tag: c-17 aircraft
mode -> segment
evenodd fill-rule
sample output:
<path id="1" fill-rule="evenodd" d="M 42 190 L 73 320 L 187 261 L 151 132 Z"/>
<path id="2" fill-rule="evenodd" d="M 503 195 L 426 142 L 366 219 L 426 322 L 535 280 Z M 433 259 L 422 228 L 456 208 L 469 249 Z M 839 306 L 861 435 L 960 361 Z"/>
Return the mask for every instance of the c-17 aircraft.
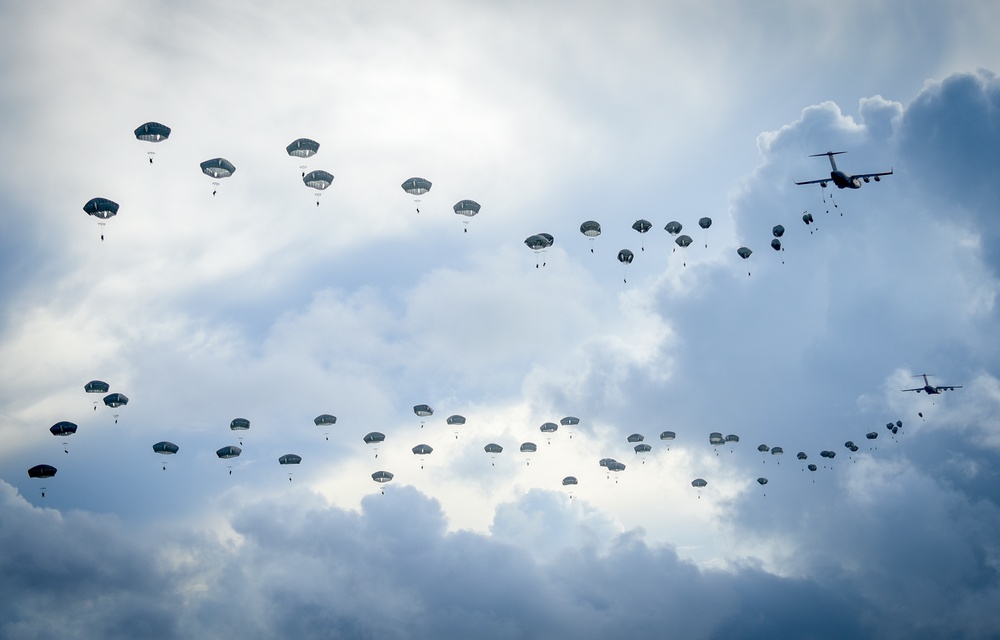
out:
<path id="1" fill-rule="evenodd" d="M 932 374 L 919 374 L 913 377 L 923 377 L 925 385 L 921 387 L 901 390 L 904 391 L 914 391 L 918 393 L 922 391 L 930 395 L 935 395 L 939 394 L 943 391 L 949 390 L 953 390 L 958 388 L 962 388 L 962 385 L 943 385 L 939 386 L 931 385 L 928 380 L 928 376 Z"/>
<path id="2" fill-rule="evenodd" d="M 824 189 L 828 182 L 833 182 L 838 188 L 842 189 L 846 188 L 857 189 L 861 188 L 863 183 L 867 183 L 873 178 L 877 183 L 881 176 L 892 175 L 894 171 L 870 173 L 866 174 L 848 175 L 838 169 L 833 156 L 845 153 L 843 150 L 836 152 L 828 152 L 810 155 L 809 157 L 816 157 L 827 156 L 831 164 L 832 169 L 829 178 L 819 179 L 794 183 L 798 185 L 814 184 L 819 183 Z"/>

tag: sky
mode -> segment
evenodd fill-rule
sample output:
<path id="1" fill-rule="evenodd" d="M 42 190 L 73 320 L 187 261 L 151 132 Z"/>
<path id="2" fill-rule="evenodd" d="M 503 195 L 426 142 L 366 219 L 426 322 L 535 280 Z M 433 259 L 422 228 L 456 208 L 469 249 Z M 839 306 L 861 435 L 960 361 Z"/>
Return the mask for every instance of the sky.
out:
<path id="1" fill-rule="evenodd" d="M 996 302 L 1000 281 L 1000 80 L 999 7 L 975 1 L 863 2 L 427 2 L 142 2 L 10 3 L 0 8 L 0 148 L 6 160 L 0 186 L 0 638 L 528 638 L 671 637 L 696 638 L 988 638 L 1000 635 L 1000 343 Z M 894 172 L 855 191 L 793 183 L 829 176 L 828 150 L 846 173 Z M 95 196 L 119 202 L 119 213 L 101 226 L 82 209 Z M 114 410 L 82 387 L 96 378 L 131 400 Z M 160 144 L 137 141 L 132 131 L 148 120 L 172 127 Z M 214 186 L 198 164 L 220 156 L 237 170 Z M 320 195 L 302 184 L 302 165 L 336 176 Z M 292 158 L 284 147 L 301 136 L 321 143 L 314 158 Z M 933 384 L 962 386 L 934 397 L 900 390 L 923 385 L 924 372 Z M 399 186 L 415 175 L 433 183 L 417 202 Z M 480 214 L 465 220 L 451 209 L 462 198 L 480 202 Z M 693 243 L 680 249 L 663 227 L 678 220 Z M 555 244 L 536 255 L 523 240 L 549 232 Z M 538 428 L 568 415 L 580 423 L 548 435 Z M 63 420 L 80 426 L 70 438 L 53 437 L 48 428 Z M 738 434 L 739 443 L 712 448 L 709 433 Z M 586 219 L 600 222 L 603 234 L 591 240 L 578 230 Z M 28 478 L 37 463 L 59 468 L 53 479 Z M 635 432 L 653 449 L 640 456 L 626 439 Z M 180 448 L 169 458 L 151 449 L 165 439 Z M 372 430 L 387 435 L 377 451 L 362 440 Z M 240 457 L 221 461 L 217 448 L 241 445 Z M 613 475 L 598 464 L 610 456 L 627 466 Z M 370 479 L 380 469 L 395 474 L 385 486 Z M 303 457 L 295 467 L 277 463 L 288 452 Z M 640 217 L 653 225 L 643 236 L 631 228 Z M 252 423 L 246 432 L 228 428 L 238 416 Z M 316 426 L 320 414 L 336 415 L 336 425 Z M 769 248 L 778 223 L 783 251 Z"/>

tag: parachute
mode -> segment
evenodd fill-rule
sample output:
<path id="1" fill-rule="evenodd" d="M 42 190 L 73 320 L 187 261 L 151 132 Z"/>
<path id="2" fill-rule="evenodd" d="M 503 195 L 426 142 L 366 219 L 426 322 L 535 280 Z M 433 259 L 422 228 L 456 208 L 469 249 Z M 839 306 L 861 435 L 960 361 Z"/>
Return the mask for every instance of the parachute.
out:
<path id="1" fill-rule="evenodd" d="M 458 433 L 457 427 L 465 424 L 467 419 L 463 416 L 458 414 L 450 415 L 446 420 L 446 424 L 451 426 L 456 427 L 454 434 L 456 439 L 458 439 Z"/>
<path id="2" fill-rule="evenodd" d="M 625 277 L 625 270 L 627 265 L 631 264 L 634 258 L 634 255 L 632 251 L 628 249 L 623 249 L 618 252 L 617 258 L 619 262 L 623 265 L 623 281 L 627 283 L 627 277 Z"/>
<path id="3" fill-rule="evenodd" d="M 119 204 L 107 198 L 99 197 L 90 200 L 84 205 L 83 209 L 87 214 L 96 218 L 99 220 L 98 225 L 102 227 L 101 240 L 104 240 L 103 228 L 106 224 L 106 220 L 117 215 L 119 208 Z"/>
<path id="4" fill-rule="evenodd" d="M 320 144 L 317 142 L 307 138 L 299 138 L 291 143 L 285 148 L 289 156 L 301 158 L 308 158 L 316 154 L 319 150 Z"/>
<path id="5" fill-rule="evenodd" d="M 634 446 L 634 450 L 637 455 L 649 453 L 652 449 L 651 445 L 644 443 L 639 443 Z M 645 462 L 643 459 L 643 464 Z"/>
<path id="6" fill-rule="evenodd" d="M 578 425 L 580 421 L 578 417 L 572 416 L 565 416 L 560 421 L 560 425 L 570 427 Z M 573 434 L 572 429 L 568 430 L 569 437 L 571 440 Z"/>
<path id="7" fill-rule="evenodd" d="M 502 453 L 503 447 L 495 443 L 490 443 L 484 447 L 484 451 L 491 454 L 491 459 L 495 459 L 496 455 Z M 491 462 L 491 466 L 495 466 L 495 463 Z"/>
<path id="8" fill-rule="evenodd" d="M 227 460 L 238 457 L 242 451 L 240 447 L 236 446 L 227 446 L 221 448 L 216 451 L 217 456 L 221 459 Z M 232 465 L 227 466 L 230 476 L 232 473 Z"/>
<path id="9" fill-rule="evenodd" d="M 321 170 L 314 170 L 303 176 L 303 181 L 306 186 L 317 190 L 317 199 L 321 194 L 320 192 L 324 190 L 330 186 L 334 180 L 334 176 L 328 172 Z M 318 198 L 315 205 L 319 206 Z"/>
<path id="10" fill-rule="evenodd" d="M 683 228 L 682 224 L 676 221 L 672 221 L 667 223 L 664 228 L 671 236 L 675 236 L 679 234 Z"/>
<path id="11" fill-rule="evenodd" d="M 432 183 L 424 178 L 416 177 L 412 177 L 402 183 L 401 187 L 406 193 L 417 196 L 423 195 L 431 189 Z M 420 199 L 415 197 L 414 202 L 416 206 L 416 213 L 420 213 L 419 205 Z"/>
<path id="12" fill-rule="evenodd" d="M 158 454 L 167 455 L 174 455 L 179 451 L 179 447 L 174 443 L 167 441 L 161 441 L 152 445 L 152 450 Z M 164 461 L 162 465 L 163 470 L 166 471 L 166 462 Z"/>
<path id="13" fill-rule="evenodd" d="M 691 483 L 692 487 L 696 488 L 698 491 L 698 497 L 700 500 L 700 490 L 706 486 L 707 486 L 707 481 L 701 478 L 695 478 Z"/>
<path id="14" fill-rule="evenodd" d="M 780 456 L 784 454 L 782 447 L 778 446 L 776 446 L 771 448 L 770 453 L 774 456 Z M 780 460 L 776 463 L 780 465 Z"/>
<path id="15" fill-rule="evenodd" d="M 112 408 L 116 408 L 127 404 L 129 400 L 124 394 L 118 393 L 116 392 L 104 397 L 103 401 L 105 405 Z"/>
<path id="16" fill-rule="evenodd" d="M 201 170 L 206 175 L 214 179 L 213 184 L 215 188 L 212 196 L 216 195 L 218 187 L 218 180 L 229 177 L 237 170 L 231 162 L 223 158 L 214 158 L 200 163 Z"/>
<path id="17" fill-rule="evenodd" d="M 775 238 L 781 238 L 786 230 L 784 228 L 780 223 L 772 228 L 772 233 Z"/>
<path id="18" fill-rule="evenodd" d="M 814 221 L 812 214 L 807 211 L 803 213 L 802 218 L 803 221 L 807 226 L 813 223 Z M 814 233 L 810 229 L 810 234 Z"/>
<path id="19" fill-rule="evenodd" d="M 103 398 L 103 401 L 105 405 L 113 409 L 127 404 L 129 400 L 124 394 L 115 392 L 108 395 Z M 116 425 L 118 420 L 118 415 L 114 414 Z"/>
<path id="20" fill-rule="evenodd" d="M 243 418 L 236 418 L 231 421 L 230 426 L 231 431 L 247 431 L 250 427 L 250 420 Z M 239 444 L 242 445 L 243 444 L 242 437 L 243 436 L 239 436 Z"/>
<path id="21" fill-rule="evenodd" d="M 76 433 L 78 425 L 72 422 L 66 421 L 60 421 L 50 427 L 50 431 L 53 435 L 53 436 L 65 438 Z M 64 448 L 64 452 L 68 453 L 67 443 L 64 440 L 63 444 Z"/>
<path id="22" fill-rule="evenodd" d="M 601 235 L 601 227 L 599 223 L 593 220 L 589 220 L 582 223 L 580 227 L 580 232 L 589 239 L 591 244 L 590 251 L 592 253 L 594 252 L 593 243 L 595 238 Z"/>
<path id="23" fill-rule="evenodd" d="M 643 236 L 652 228 L 652 224 L 648 220 L 640 219 L 633 223 L 632 228 Z M 644 241 L 641 245 L 641 251 L 644 251 Z"/>
<path id="24" fill-rule="evenodd" d="M 296 465 L 300 464 L 302 459 L 301 456 L 294 454 L 286 454 L 279 457 L 278 460 L 280 465 Z M 292 479 L 292 474 L 290 471 L 288 475 L 290 482 Z"/>
<path id="25" fill-rule="evenodd" d="M 665 431 L 660 434 L 660 439 L 663 441 L 668 441 L 667 450 L 669 451 L 670 447 L 669 446 L 669 441 L 675 440 L 676 436 L 675 432 L 671 431 Z"/>
<path id="26" fill-rule="evenodd" d="M 285 148 L 289 156 L 303 159 L 311 157 L 319 151 L 320 143 L 307 138 L 299 138 L 291 143 Z M 299 165 L 303 179 L 306 175 L 306 165 Z"/>
<path id="27" fill-rule="evenodd" d="M 464 216 L 465 218 L 463 222 L 464 227 L 463 231 L 467 232 L 469 223 L 472 217 L 478 214 L 481 208 L 480 204 L 472 200 L 464 199 L 455 204 L 453 207 L 455 214 Z"/>
<path id="28" fill-rule="evenodd" d="M 423 456 L 431 454 L 433 452 L 433 448 L 431 446 L 424 444 L 418 444 L 411 449 L 412 453 L 415 455 Z M 423 463 L 421 463 L 421 469 L 424 469 Z"/>
<path id="29" fill-rule="evenodd" d="M 742 245 L 737 251 L 738 255 L 745 260 L 749 258 L 752 253 L 752 250 Z M 748 269 L 748 276 L 750 276 L 750 272 Z"/>
<path id="30" fill-rule="evenodd" d="M 433 415 L 434 411 L 429 405 L 423 404 L 418 404 L 413 407 L 413 411 L 415 415 L 421 418 L 420 426 L 422 429 L 425 421 L 422 419 Z"/>
<path id="31" fill-rule="evenodd" d="M 524 242 L 536 255 L 536 269 L 538 266 L 538 254 L 545 251 L 548 247 L 552 245 L 554 241 L 553 235 L 541 233 L 527 237 Z M 543 261 L 541 266 L 545 266 L 546 263 Z"/>
<path id="32" fill-rule="evenodd" d="M 626 438 L 629 443 L 636 443 L 644 441 L 644 436 L 638 433 L 633 433 Z"/>
<path id="33" fill-rule="evenodd" d="M 328 414 L 322 414 L 313 419 L 316 426 L 320 426 L 327 427 L 336 424 L 337 420 L 335 416 Z M 324 435 L 326 440 L 329 441 L 329 432 L 325 430 Z"/>
<path id="34" fill-rule="evenodd" d="M 525 442 L 520 445 L 519 450 L 522 453 L 529 454 L 526 458 L 526 465 L 530 466 L 530 454 L 533 454 L 537 452 L 537 445 L 532 442 Z"/>
<path id="35" fill-rule="evenodd" d="M 371 477 L 376 483 L 383 484 L 390 482 L 394 476 L 391 472 L 380 470 L 372 473 Z M 384 496 L 384 489 L 382 492 Z"/>
<path id="36" fill-rule="evenodd" d="M 137 140 L 156 143 L 166 140 L 169 136 L 171 132 L 170 127 L 156 122 L 148 122 L 135 129 L 134 133 Z"/>
<path id="37" fill-rule="evenodd" d="M 675 239 L 675 244 L 683 249 L 689 246 L 693 241 L 691 237 L 685 234 L 682 234 Z M 683 266 L 686 266 L 686 257 L 683 262 Z"/>
<path id="38" fill-rule="evenodd" d="M 147 142 L 158 143 L 167 139 L 171 132 L 170 127 L 156 122 L 148 122 L 135 129 L 134 134 L 137 140 Z M 150 165 L 152 164 L 155 151 L 148 151 Z"/>
<path id="39" fill-rule="evenodd" d="M 46 479 L 54 477 L 58 470 L 53 466 L 45 464 L 41 464 L 30 468 L 27 473 L 30 478 Z M 45 498 L 45 487 L 41 487 L 41 496 Z"/>
<path id="40" fill-rule="evenodd" d="M 376 459 L 378 456 L 378 444 L 384 442 L 386 436 L 380 432 L 374 431 L 365 435 L 363 439 L 366 444 L 370 445 L 374 445 L 375 455 Z"/>
<path id="41" fill-rule="evenodd" d="M 109 391 L 110 387 L 108 383 L 98 380 L 92 380 L 84 385 L 84 388 L 87 393 L 106 393 Z"/>
<path id="42" fill-rule="evenodd" d="M 698 223 L 701 228 L 706 231 L 705 236 L 705 248 L 707 248 L 707 230 L 711 227 L 712 223 L 712 219 L 709 217 L 703 217 L 699 219 Z"/>
<path id="43" fill-rule="evenodd" d="M 758 477 L 757 479 L 757 483 L 762 486 L 762 487 L 768 483 L 768 479 L 764 477 Z M 766 492 L 762 495 L 766 496 Z"/>

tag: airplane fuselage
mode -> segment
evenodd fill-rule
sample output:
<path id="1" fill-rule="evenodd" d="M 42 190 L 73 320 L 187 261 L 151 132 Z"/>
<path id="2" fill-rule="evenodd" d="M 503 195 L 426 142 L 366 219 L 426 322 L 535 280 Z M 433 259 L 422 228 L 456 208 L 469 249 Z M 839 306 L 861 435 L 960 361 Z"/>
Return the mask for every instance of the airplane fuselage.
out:
<path id="1" fill-rule="evenodd" d="M 841 189 L 847 188 L 858 189 L 862 187 L 862 179 L 849 176 L 842 171 L 831 171 L 831 179 L 836 186 Z"/>

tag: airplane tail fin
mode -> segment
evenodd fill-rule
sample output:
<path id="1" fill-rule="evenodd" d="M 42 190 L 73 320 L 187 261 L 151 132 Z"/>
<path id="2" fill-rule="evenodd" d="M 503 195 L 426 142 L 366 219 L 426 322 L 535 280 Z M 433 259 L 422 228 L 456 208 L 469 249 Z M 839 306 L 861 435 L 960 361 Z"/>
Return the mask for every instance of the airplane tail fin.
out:
<path id="1" fill-rule="evenodd" d="M 833 157 L 834 155 L 838 155 L 846 153 L 845 151 L 841 151 L 833 152 L 828 151 L 823 153 L 810 155 L 809 157 L 820 157 L 825 156 L 829 159 L 833 172 L 838 170 Z"/>

